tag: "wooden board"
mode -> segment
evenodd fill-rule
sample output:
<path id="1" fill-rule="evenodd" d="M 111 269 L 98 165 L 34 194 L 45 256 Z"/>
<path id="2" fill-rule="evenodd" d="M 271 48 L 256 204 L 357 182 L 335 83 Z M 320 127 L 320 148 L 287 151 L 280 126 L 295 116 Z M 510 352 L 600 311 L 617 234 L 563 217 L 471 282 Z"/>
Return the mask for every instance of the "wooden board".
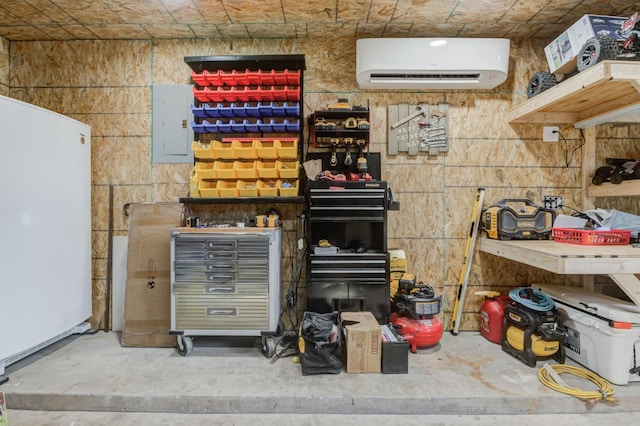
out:
<path id="1" fill-rule="evenodd" d="M 636 104 L 640 104 L 640 62 L 626 61 L 604 61 L 592 67 L 579 73 L 538 95 L 507 111 L 506 118 L 508 122 L 572 123 L 590 118 Z"/>
<path id="2" fill-rule="evenodd" d="M 616 246 L 612 245 L 593 245 L 589 246 L 556 242 L 547 240 L 510 240 L 506 241 L 482 238 L 478 239 L 478 247 L 482 251 L 559 274 L 631 274 L 640 273 L 640 249 L 629 245 Z"/>

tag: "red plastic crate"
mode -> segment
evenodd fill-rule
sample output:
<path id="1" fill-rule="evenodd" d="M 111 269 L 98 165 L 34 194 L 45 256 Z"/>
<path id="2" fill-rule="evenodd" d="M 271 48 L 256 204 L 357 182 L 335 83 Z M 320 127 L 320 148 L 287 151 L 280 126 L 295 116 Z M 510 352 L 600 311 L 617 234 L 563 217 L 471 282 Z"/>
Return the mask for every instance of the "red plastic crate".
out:
<path id="1" fill-rule="evenodd" d="M 554 240 L 558 242 L 586 245 L 625 245 L 630 243 L 631 230 L 611 230 L 607 231 L 599 230 L 588 230 L 568 228 L 553 228 L 552 231 Z"/>

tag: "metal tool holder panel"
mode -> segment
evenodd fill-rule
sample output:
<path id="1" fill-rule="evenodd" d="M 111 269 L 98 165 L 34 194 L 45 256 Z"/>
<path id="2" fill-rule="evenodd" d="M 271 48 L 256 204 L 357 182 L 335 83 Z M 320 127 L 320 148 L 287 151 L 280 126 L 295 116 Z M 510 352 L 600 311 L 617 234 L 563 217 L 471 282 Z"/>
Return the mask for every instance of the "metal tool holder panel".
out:
<path id="1" fill-rule="evenodd" d="M 448 139 L 449 135 L 448 122 L 448 113 L 449 105 L 445 103 L 434 105 L 423 104 L 413 105 L 406 103 L 395 104 L 388 107 L 388 155 L 396 155 L 401 152 L 406 152 L 411 156 L 423 152 L 433 156 L 448 151 Z"/>

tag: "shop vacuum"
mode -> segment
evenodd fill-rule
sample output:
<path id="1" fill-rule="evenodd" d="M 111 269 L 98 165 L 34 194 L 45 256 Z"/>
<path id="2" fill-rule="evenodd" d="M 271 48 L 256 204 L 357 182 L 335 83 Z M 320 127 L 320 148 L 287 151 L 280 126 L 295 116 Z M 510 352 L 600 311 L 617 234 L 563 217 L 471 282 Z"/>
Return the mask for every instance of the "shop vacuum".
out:
<path id="1" fill-rule="evenodd" d="M 421 282 L 416 284 L 415 276 L 411 274 L 403 274 L 399 281 L 398 290 L 393 299 L 395 308 L 390 317 L 390 321 L 408 344 L 412 353 L 416 353 L 418 348 L 426 348 L 436 345 L 443 336 L 443 324 L 437 315 L 441 308 L 441 296 L 436 296 L 432 287 Z"/>
<path id="2" fill-rule="evenodd" d="M 566 329 L 560 324 L 557 310 L 554 301 L 543 292 L 527 287 L 520 287 L 510 291 L 509 296 L 513 302 L 504 307 L 504 321 L 502 335 L 502 349 L 530 367 L 535 367 L 538 360 L 554 359 L 559 363 L 563 364 L 565 360 L 565 348 L 564 343 L 566 336 Z"/>

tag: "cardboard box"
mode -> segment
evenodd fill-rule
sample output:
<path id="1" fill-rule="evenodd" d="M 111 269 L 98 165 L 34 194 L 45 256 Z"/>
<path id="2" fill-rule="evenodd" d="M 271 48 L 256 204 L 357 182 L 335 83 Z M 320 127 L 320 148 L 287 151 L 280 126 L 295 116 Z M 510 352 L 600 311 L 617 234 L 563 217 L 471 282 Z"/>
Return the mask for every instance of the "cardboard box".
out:
<path id="1" fill-rule="evenodd" d="M 381 329 L 374 315 L 370 312 L 341 312 L 341 323 L 344 336 L 344 346 L 346 350 L 346 373 L 380 373 L 381 369 Z"/>
<path id="2" fill-rule="evenodd" d="M 127 279 L 125 290 L 124 320 L 121 345 L 125 346 L 148 347 L 175 347 L 177 337 L 169 335 L 171 315 L 170 306 L 170 231 L 181 225 L 182 207 L 181 203 L 155 203 L 153 204 L 134 204 L 130 205 L 127 268 Z"/>
<path id="3" fill-rule="evenodd" d="M 380 326 L 382 333 L 382 349 L 381 370 L 383 374 L 408 374 L 408 351 L 409 345 L 395 329 L 389 325 L 382 325 Z"/>
<path id="4" fill-rule="evenodd" d="M 398 249 L 389 249 L 390 265 L 390 272 L 407 272 L 407 262 L 404 250 Z"/>
<path id="5" fill-rule="evenodd" d="M 544 48 L 550 72 L 561 74 L 569 74 L 577 69 L 577 65 L 576 58 L 584 44 L 587 40 L 597 35 L 607 35 L 619 40 L 624 39 L 615 33 L 627 18 L 597 15 L 585 15 Z"/>

